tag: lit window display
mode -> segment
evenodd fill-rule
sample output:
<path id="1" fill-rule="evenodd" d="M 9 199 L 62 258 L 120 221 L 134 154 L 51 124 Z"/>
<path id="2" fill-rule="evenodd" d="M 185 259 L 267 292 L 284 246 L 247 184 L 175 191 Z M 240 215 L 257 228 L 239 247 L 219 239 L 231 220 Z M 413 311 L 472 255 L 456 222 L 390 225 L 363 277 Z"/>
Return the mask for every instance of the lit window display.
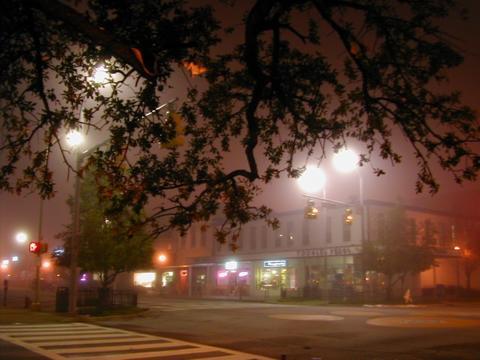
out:
<path id="1" fill-rule="evenodd" d="M 280 288 L 295 288 L 295 280 L 293 274 L 293 269 L 285 268 L 262 268 L 258 270 L 260 271 L 259 276 L 256 278 L 260 280 L 258 284 L 260 288 L 271 288 L 275 289 Z"/>
<path id="2" fill-rule="evenodd" d="M 148 288 L 152 288 L 154 285 L 156 278 L 156 273 L 154 272 L 145 272 L 143 273 L 134 273 L 134 285 L 136 286 L 140 286 Z"/>
<path id="3" fill-rule="evenodd" d="M 161 278 L 161 285 L 162 287 L 166 287 L 173 282 L 174 277 L 174 273 L 171 271 L 166 271 L 168 272 L 163 272 Z"/>

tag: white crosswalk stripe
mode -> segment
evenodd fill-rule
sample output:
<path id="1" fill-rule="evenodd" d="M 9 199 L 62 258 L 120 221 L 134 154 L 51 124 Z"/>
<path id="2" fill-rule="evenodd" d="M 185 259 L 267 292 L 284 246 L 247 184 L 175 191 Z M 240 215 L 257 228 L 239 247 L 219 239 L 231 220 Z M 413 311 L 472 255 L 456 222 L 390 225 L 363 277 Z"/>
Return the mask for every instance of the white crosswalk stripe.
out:
<path id="1" fill-rule="evenodd" d="M 63 324 L 53 324 L 31 325 L 20 324 L 0 326 L 0 339 L 19 345 L 53 360 L 87 360 L 91 359 L 127 360 L 153 359 L 166 360 L 193 360 L 197 359 L 208 360 L 273 360 L 269 358 L 222 348 L 198 344 L 119 329 L 109 328 L 91 324 L 81 323 L 67 323 Z"/>

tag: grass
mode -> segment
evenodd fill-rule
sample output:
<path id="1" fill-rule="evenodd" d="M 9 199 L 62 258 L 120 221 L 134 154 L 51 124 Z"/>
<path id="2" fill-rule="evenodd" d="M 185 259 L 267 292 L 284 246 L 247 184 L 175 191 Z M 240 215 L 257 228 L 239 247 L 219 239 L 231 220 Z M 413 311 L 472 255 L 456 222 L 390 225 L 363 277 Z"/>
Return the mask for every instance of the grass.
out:
<path id="1" fill-rule="evenodd" d="M 0 325 L 19 323 L 26 324 L 57 323 L 63 323 L 75 321 L 76 319 L 66 315 L 49 312 L 34 311 L 27 309 L 16 309 L 2 308 L 0 311 Z"/>
<path id="2" fill-rule="evenodd" d="M 81 309 L 86 311 L 79 311 L 79 316 L 71 316 L 67 314 L 63 314 L 46 311 L 34 311 L 27 309 L 22 309 L 0 308 L 0 325 L 21 324 L 38 324 L 53 323 L 84 322 L 99 320 L 109 320 L 119 318 L 137 317 L 149 309 L 126 307 L 125 308 L 109 309 L 99 313 L 95 308 L 89 309 Z"/>

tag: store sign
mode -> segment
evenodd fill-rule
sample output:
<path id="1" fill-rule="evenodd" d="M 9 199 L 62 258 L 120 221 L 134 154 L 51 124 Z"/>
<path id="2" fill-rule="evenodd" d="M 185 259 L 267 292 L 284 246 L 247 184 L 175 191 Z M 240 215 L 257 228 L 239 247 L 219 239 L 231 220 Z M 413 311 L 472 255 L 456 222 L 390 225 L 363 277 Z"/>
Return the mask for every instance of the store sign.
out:
<path id="1" fill-rule="evenodd" d="M 286 267 L 287 265 L 287 260 L 268 260 L 263 262 L 263 266 L 266 268 L 271 268 Z"/>
<path id="2" fill-rule="evenodd" d="M 238 262 L 234 261 L 229 261 L 225 263 L 225 270 L 237 270 L 238 266 Z"/>
<path id="3" fill-rule="evenodd" d="M 352 255 L 361 253 L 361 246 L 346 246 L 344 247 L 320 248 L 309 249 L 297 250 L 297 257 L 307 257 L 328 256 L 339 256 Z"/>

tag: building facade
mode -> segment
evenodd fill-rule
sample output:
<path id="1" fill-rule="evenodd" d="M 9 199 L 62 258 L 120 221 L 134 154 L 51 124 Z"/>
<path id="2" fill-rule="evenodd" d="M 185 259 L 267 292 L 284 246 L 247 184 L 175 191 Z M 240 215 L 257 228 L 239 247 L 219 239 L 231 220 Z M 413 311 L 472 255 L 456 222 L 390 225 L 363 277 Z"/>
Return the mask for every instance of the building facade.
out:
<path id="1" fill-rule="evenodd" d="M 166 295 L 174 296 L 251 298 L 258 299 L 296 296 L 326 299 L 365 299 L 381 292 L 385 280 L 378 274 L 364 272 L 362 264 L 362 248 L 366 241 L 378 241 L 392 235 L 392 214 L 401 210 L 405 221 L 402 239 L 408 243 L 427 245 L 436 255 L 436 266 L 417 275 L 407 277 L 397 289 L 397 296 L 407 287 L 416 296 L 467 287 L 467 278 L 464 270 L 467 259 L 467 245 L 479 240 L 480 222 L 476 219 L 460 219 L 445 213 L 377 201 L 366 201 L 363 206 L 357 205 L 348 210 L 345 206 L 327 204 L 320 209 L 316 219 L 306 218 L 304 209 L 277 214 L 281 227 L 273 231 L 264 221 L 254 221 L 244 226 L 237 241 L 238 251 L 232 252 L 227 244 L 220 244 L 214 239 L 215 224 L 194 224 L 185 237 L 171 236 L 169 242 L 169 262 L 157 266 L 155 288 Z M 480 279 L 478 269 L 470 277 L 470 286 L 475 289 L 480 288 Z M 353 217 L 351 223 L 344 218 L 349 210 Z"/>

